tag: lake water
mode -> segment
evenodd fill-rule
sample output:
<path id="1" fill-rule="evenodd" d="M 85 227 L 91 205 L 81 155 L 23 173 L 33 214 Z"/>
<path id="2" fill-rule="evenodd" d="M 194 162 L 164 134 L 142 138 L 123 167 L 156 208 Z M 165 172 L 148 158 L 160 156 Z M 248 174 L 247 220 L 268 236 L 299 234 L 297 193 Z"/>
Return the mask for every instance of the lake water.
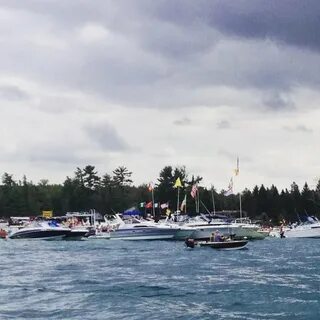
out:
<path id="1" fill-rule="evenodd" d="M 247 250 L 219 251 L 209 248 L 186 249 L 183 242 L 157 241 L 119 241 L 101 240 L 79 241 L 58 241 L 16 240 L 0 241 L 0 319 L 170 319 L 320 319 L 320 239 L 266 239 L 261 241 L 249 242 Z"/>

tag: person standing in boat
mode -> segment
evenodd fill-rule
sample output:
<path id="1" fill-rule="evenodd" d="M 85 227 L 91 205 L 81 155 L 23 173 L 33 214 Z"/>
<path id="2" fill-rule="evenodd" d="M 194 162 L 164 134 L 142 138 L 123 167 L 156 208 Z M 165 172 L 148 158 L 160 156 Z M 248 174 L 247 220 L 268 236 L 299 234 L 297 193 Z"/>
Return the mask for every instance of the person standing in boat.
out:
<path id="1" fill-rule="evenodd" d="M 224 241 L 224 239 L 222 235 L 220 234 L 219 230 L 216 230 L 216 231 L 212 233 L 211 238 L 210 240 L 214 242 L 220 242 Z"/>
<path id="2" fill-rule="evenodd" d="M 281 223 L 280 228 L 280 238 L 285 238 L 284 231 L 284 227 L 283 223 Z"/>

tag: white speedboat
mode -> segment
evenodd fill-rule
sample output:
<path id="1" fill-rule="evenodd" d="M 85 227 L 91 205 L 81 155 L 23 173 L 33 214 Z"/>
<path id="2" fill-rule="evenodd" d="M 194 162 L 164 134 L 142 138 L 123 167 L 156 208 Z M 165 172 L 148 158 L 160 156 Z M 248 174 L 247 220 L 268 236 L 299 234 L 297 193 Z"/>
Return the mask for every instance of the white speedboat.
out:
<path id="1" fill-rule="evenodd" d="M 314 222 L 310 222 L 310 221 L 299 224 L 290 228 L 288 228 L 284 229 L 284 237 L 287 238 L 320 238 L 320 222 L 315 220 Z"/>
<path id="2" fill-rule="evenodd" d="M 167 226 L 155 223 L 155 222 L 139 219 L 133 217 L 129 219 L 123 220 L 118 213 L 111 219 L 105 216 L 105 223 L 101 224 L 103 226 L 107 226 L 110 231 L 110 240 L 158 240 L 173 239 L 178 229 Z"/>
<path id="3" fill-rule="evenodd" d="M 53 239 L 61 239 L 71 233 L 70 229 L 65 227 L 61 226 L 53 221 L 45 221 L 39 220 L 41 221 L 34 221 L 28 225 L 20 229 L 10 230 L 8 237 L 11 239 L 48 239 L 46 240 Z"/>

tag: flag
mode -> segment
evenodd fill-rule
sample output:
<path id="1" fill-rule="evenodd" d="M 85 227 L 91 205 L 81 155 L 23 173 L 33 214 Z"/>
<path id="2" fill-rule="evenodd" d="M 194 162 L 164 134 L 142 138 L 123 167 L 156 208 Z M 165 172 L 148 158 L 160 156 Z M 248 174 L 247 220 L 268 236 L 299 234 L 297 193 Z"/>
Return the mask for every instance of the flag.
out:
<path id="1" fill-rule="evenodd" d="M 150 182 L 148 185 L 148 189 L 151 193 L 154 189 L 154 187 L 153 182 Z"/>
<path id="2" fill-rule="evenodd" d="M 234 171 L 235 176 L 238 176 L 239 174 L 239 157 L 237 157 L 237 166 L 235 170 Z"/>
<path id="3" fill-rule="evenodd" d="M 155 203 L 154 206 L 156 208 L 160 207 L 159 206 L 159 203 Z"/>
<path id="4" fill-rule="evenodd" d="M 145 206 L 145 208 L 152 208 L 152 201 L 150 202 L 148 202 Z"/>
<path id="5" fill-rule="evenodd" d="M 229 195 L 233 194 L 233 178 L 231 178 L 229 184 L 228 188 L 224 193 L 225 196 L 229 196 Z"/>
<path id="6" fill-rule="evenodd" d="M 173 187 L 175 188 L 182 187 L 182 184 L 180 178 L 178 177 Z"/>
<path id="7" fill-rule="evenodd" d="M 186 194 L 181 204 L 180 209 L 182 212 L 186 206 Z"/>
<path id="8" fill-rule="evenodd" d="M 168 203 L 164 203 L 160 205 L 161 209 L 164 209 L 169 207 L 169 203 L 167 202 Z"/>
<path id="9" fill-rule="evenodd" d="M 141 202 L 140 205 L 141 209 L 142 208 L 145 206 L 145 202 Z"/>
<path id="10" fill-rule="evenodd" d="M 51 211 L 42 211 L 42 216 L 46 218 L 52 218 L 53 214 L 53 211 L 49 210 Z"/>
<path id="11" fill-rule="evenodd" d="M 171 212 L 172 211 L 168 208 L 167 207 L 166 214 L 168 216 L 170 216 Z"/>
<path id="12" fill-rule="evenodd" d="M 197 194 L 198 190 L 197 186 L 195 183 L 192 187 L 191 192 L 190 193 L 193 198 L 195 198 Z"/>

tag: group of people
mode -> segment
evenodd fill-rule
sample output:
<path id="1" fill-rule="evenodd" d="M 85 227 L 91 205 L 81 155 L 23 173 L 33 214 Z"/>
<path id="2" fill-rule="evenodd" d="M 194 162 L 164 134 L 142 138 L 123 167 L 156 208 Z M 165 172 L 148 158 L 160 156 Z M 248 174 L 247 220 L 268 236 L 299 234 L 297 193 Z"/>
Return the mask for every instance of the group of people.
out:
<path id="1" fill-rule="evenodd" d="M 210 237 L 210 241 L 213 242 L 222 242 L 226 240 L 226 237 L 220 234 L 219 230 L 217 230 L 213 232 L 212 233 Z"/>

